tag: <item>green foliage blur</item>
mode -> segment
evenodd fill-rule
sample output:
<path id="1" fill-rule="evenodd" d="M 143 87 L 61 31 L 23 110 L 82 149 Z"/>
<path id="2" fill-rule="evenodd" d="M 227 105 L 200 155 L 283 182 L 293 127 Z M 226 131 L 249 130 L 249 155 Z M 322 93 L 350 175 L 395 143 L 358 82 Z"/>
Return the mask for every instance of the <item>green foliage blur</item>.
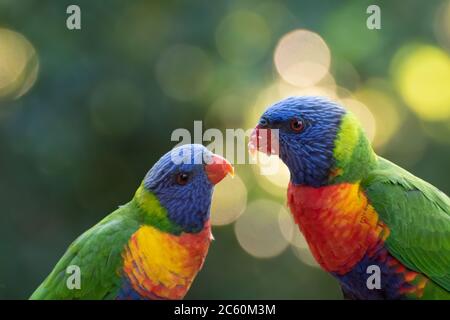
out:
<path id="1" fill-rule="evenodd" d="M 448 1 L 304 1 L 300 0 L 160 1 L 96 1 L 0 0 L 0 27 L 22 34 L 34 47 L 40 65 L 36 81 L 26 93 L 13 99 L 0 99 L 0 299 L 26 299 L 52 269 L 67 247 L 75 238 L 118 206 L 130 200 L 145 173 L 160 156 L 177 143 L 170 140 L 172 131 L 178 128 L 193 129 L 193 120 L 203 120 L 204 128 L 247 128 L 247 109 L 277 77 L 272 55 L 281 36 L 295 29 L 307 29 L 320 35 L 330 48 L 332 62 L 330 72 L 339 86 L 355 93 L 375 87 L 394 103 L 400 116 L 394 132 L 377 152 L 433 184 L 448 194 L 450 189 L 449 117 L 445 113 L 430 120 L 408 104 L 395 82 L 394 56 L 410 44 L 429 45 L 438 48 L 448 56 L 447 30 L 439 30 L 437 14 Z M 341 299 L 341 293 L 334 279 L 319 269 L 303 264 L 289 248 L 275 258 L 257 259 L 243 250 L 237 241 L 232 224 L 213 228 L 215 238 L 203 269 L 196 279 L 187 297 L 193 299 Z M 272 194 L 263 189 L 244 165 L 237 165 L 236 170 L 247 186 L 248 202 L 265 197 L 284 205 L 284 193 Z M 78 3 L 82 12 L 82 30 L 66 29 L 66 7 Z M 381 6 L 382 30 L 366 29 L 367 6 L 375 2 Z M 216 102 L 225 96 L 233 96 L 230 108 L 218 108 Z M 0 60 L 0 80 L 6 67 Z M 365 101 L 372 109 L 378 101 Z M 377 131 L 383 133 L 383 125 L 377 122 Z"/>

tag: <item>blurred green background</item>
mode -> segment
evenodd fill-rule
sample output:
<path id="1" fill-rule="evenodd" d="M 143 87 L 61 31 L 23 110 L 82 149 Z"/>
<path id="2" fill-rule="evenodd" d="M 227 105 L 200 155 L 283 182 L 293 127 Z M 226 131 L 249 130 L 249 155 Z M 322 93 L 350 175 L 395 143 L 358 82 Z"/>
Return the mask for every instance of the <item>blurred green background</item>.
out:
<path id="1" fill-rule="evenodd" d="M 0 0 L 0 299 L 27 298 L 50 271 L 72 240 L 118 206 L 130 200 L 145 173 L 158 158 L 177 143 L 170 140 L 172 131 L 178 128 L 193 130 L 193 120 L 203 120 L 203 128 L 250 128 L 262 110 L 271 103 L 291 94 L 323 94 L 340 101 L 359 116 L 372 140 L 377 152 L 435 185 L 448 194 L 450 189 L 450 1 L 380 1 L 382 30 L 368 30 L 366 8 L 375 1 L 299 1 L 243 0 L 237 1 L 60 1 Z M 186 298 L 311 299 L 333 299 L 341 297 L 337 282 L 317 268 L 302 238 L 293 228 L 285 207 L 286 169 L 271 177 L 260 177 L 257 165 L 236 165 L 236 179 L 226 180 L 216 190 L 213 214 L 215 239 L 206 262 Z M 80 5 L 82 30 L 66 29 L 66 7 L 71 4 Z"/>

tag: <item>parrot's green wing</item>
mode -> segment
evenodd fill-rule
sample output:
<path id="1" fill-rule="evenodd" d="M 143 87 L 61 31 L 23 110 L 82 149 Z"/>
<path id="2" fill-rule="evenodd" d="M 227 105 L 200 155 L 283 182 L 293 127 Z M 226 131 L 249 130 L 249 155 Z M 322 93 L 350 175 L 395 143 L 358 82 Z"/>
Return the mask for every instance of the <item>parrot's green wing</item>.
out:
<path id="1" fill-rule="evenodd" d="M 445 194 L 430 184 L 416 177 L 405 170 L 380 157 L 378 168 L 372 171 L 361 183 L 370 201 L 382 220 L 390 228 L 390 234 L 386 242 L 389 252 L 406 266 L 411 269 L 422 273 L 446 290 L 450 292 L 450 200 Z"/>
<path id="2" fill-rule="evenodd" d="M 131 202 L 115 211 L 83 234 L 73 242 L 50 274 L 29 299 L 103 299 L 114 298 L 121 284 L 120 272 L 122 265 L 122 252 L 131 235 L 138 229 L 139 225 L 132 212 L 135 208 Z M 75 275 L 75 271 L 78 267 L 81 274 L 80 289 L 72 287 L 75 282 L 70 277 Z"/>

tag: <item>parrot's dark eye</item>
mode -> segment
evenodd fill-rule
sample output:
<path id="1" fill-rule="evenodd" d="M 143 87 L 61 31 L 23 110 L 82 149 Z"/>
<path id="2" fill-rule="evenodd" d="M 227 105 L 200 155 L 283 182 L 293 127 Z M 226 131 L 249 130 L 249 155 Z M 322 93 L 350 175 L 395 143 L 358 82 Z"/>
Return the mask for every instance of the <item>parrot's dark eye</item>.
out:
<path id="1" fill-rule="evenodd" d="M 259 127 L 263 128 L 267 127 L 269 123 L 267 119 L 263 118 L 262 117 L 259 121 Z"/>
<path id="2" fill-rule="evenodd" d="M 292 119 L 290 122 L 290 127 L 293 131 L 297 132 L 297 133 L 302 131 L 304 127 L 304 124 L 302 120 L 298 119 Z"/>
<path id="3" fill-rule="evenodd" d="M 186 185 L 189 180 L 189 174 L 181 172 L 177 174 L 176 179 L 177 184 L 182 185 Z"/>

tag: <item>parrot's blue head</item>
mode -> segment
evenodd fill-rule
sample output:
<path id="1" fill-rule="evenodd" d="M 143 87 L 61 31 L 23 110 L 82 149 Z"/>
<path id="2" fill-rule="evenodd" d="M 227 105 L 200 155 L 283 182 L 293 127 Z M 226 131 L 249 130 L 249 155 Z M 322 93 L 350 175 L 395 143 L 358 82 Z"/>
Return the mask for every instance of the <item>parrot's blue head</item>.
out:
<path id="1" fill-rule="evenodd" d="M 234 170 L 230 163 L 220 156 L 213 154 L 203 146 L 198 144 L 190 144 L 175 148 L 161 157 L 149 171 L 144 179 L 143 184 L 144 188 L 156 196 L 160 203 L 167 213 L 167 217 L 171 223 L 180 228 L 183 232 L 195 233 L 201 231 L 206 223 L 209 219 L 212 194 L 214 185 L 223 179 L 228 173 L 233 174 Z"/>
<path id="2" fill-rule="evenodd" d="M 333 149 L 342 118 L 346 114 L 346 110 L 339 105 L 325 98 L 305 96 L 306 97 L 291 97 L 283 100 L 269 107 L 261 117 L 258 124 L 253 133 L 249 147 L 270 154 L 277 153 L 290 170 L 291 180 L 294 184 L 303 184 L 316 187 L 326 184 L 329 178 L 330 171 L 334 164 Z M 267 143 L 262 143 L 261 129 L 265 129 L 274 136 L 278 133 L 279 148 L 275 152 L 273 146 L 267 147 Z"/>

